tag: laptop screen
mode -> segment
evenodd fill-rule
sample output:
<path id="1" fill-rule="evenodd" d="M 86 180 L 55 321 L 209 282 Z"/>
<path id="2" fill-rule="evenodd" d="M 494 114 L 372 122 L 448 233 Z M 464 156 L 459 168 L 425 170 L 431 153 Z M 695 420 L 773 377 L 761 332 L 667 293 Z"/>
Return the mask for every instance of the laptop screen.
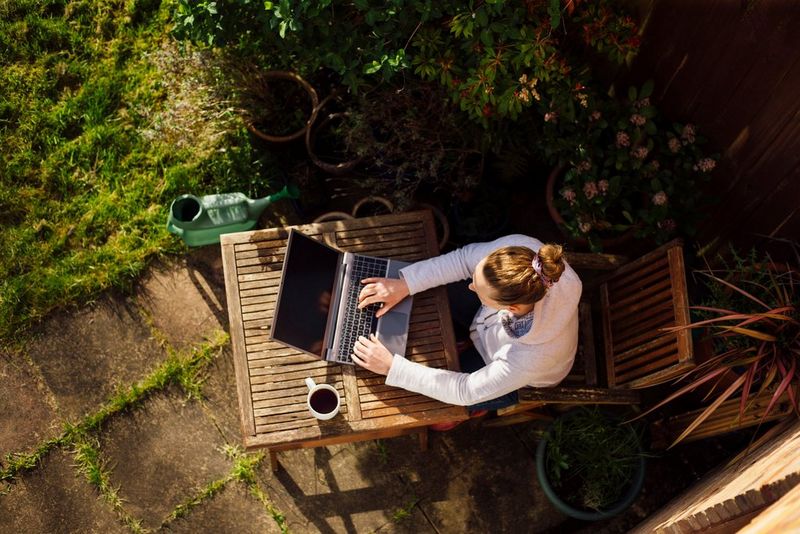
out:
<path id="1" fill-rule="evenodd" d="M 280 297 L 273 325 L 272 337 L 300 349 L 324 358 L 323 349 L 323 342 L 334 285 L 337 266 L 340 256 L 339 252 L 308 237 L 297 231 L 291 231 L 289 246 L 284 261 Z"/>

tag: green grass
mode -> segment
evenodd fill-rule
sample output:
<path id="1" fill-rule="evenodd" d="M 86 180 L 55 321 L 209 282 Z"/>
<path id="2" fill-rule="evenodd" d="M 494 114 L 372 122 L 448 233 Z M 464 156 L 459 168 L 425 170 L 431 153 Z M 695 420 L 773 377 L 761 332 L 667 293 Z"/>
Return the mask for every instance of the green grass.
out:
<path id="1" fill-rule="evenodd" d="M 88 482 L 96 487 L 105 500 L 111 505 L 122 521 L 136 534 L 144 532 L 141 521 L 134 518 L 126 511 L 116 488 L 112 485 L 106 463 L 101 459 L 100 446 L 98 438 L 85 435 L 77 439 L 73 445 L 74 458 L 79 471 L 83 473 Z"/>
<path id="2" fill-rule="evenodd" d="M 170 200 L 182 193 L 206 194 L 238 190 L 254 196 L 269 191 L 268 182 L 258 174 L 258 159 L 247 134 L 226 99 L 219 57 L 211 52 L 178 45 L 168 36 L 174 1 L 134 0 L 0 0 L 0 158 L 0 342 L 22 340 L 29 327 L 54 309 L 90 300 L 107 287 L 127 288 L 155 256 L 184 251 L 179 240 L 164 230 Z"/>

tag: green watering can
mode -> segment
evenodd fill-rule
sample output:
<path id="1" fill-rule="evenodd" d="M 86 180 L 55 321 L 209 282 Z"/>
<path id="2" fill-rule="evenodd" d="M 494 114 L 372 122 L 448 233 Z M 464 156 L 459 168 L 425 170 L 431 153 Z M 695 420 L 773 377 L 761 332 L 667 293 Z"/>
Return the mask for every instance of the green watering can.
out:
<path id="1" fill-rule="evenodd" d="M 239 192 L 203 196 L 199 198 L 189 194 L 181 195 L 171 203 L 167 224 L 168 231 L 181 237 L 188 246 L 194 247 L 217 243 L 221 234 L 251 230 L 256 224 L 260 215 L 269 204 L 284 198 L 297 199 L 300 192 L 295 185 L 288 185 L 279 192 L 261 199 L 251 199 Z"/>

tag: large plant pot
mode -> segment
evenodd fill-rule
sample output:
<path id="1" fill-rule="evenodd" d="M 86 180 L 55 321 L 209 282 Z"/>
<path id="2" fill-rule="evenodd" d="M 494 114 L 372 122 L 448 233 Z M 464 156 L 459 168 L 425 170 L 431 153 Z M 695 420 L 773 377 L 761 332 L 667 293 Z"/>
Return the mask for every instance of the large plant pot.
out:
<path id="1" fill-rule="evenodd" d="M 262 79 L 267 82 L 277 80 L 289 81 L 298 84 L 306 94 L 310 101 L 310 108 L 309 119 L 305 121 L 304 126 L 289 134 L 285 135 L 280 135 L 268 132 L 263 125 L 257 125 L 253 122 L 249 121 L 246 126 L 251 133 L 264 140 L 273 143 L 284 143 L 296 140 L 304 136 L 314 115 L 314 111 L 319 107 L 319 99 L 315 90 L 307 81 L 297 74 L 293 72 L 281 71 L 268 71 L 263 74 Z"/>
<path id="2" fill-rule="evenodd" d="M 568 230 L 564 219 L 555 205 L 554 196 L 554 192 L 556 188 L 556 184 L 561 177 L 565 169 L 564 165 L 558 165 L 549 174 L 546 185 L 546 201 L 549 215 L 562 233 L 569 241 L 578 247 L 589 248 L 589 240 L 585 238 L 573 236 Z M 631 241 L 634 237 L 635 227 L 630 228 L 618 236 L 605 238 L 600 238 L 600 243 L 603 249 L 618 247 Z"/>
<path id="3" fill-rule="evenodd" d="M 548 446 L 555 421 L 539 443 L 536 454 L 537 476 L 540 485 L 546 496 L 555 507 L 562 513 L 573 518 L 586 521 L 593 521 L 605 519 L 618 515 L 625 510 L 635 501 L 643 486 L 646 466 L 644 457 L 640 447 L 638 463 L 626 491 L 622 495 L 617 502 L 601 510 L 589 510 L 577 507 L 564 500 L 551 482 L 548 476 L 546 465 L 547 465 Z M 562 420 L 573 417 L 579 413 L 577 409 L 560 416 Z M 635 431 L 632 427 L 626 426 L 631 431 L 635 436 Z"/>
<path id="4" fill-rule="evenodd" d="M 347 160 L 337 162 L 327 161 L 321 156 L 318 145 L 318 141 L 319 133 L 330 127 L 335 121 L 344 120 L 349 116 L 348 112 L 338 112 L 330 114 L 319 120 L 321 110 L 337 95 L 332 94 L 322 100 L 319 105 L 315 107 L 309 120 L 305 134 L 305 142 L 307 153 L 314 164 L 319 168 L 328 173 L 339 176 L 352 170 L 361 162 L 362 158 L 357 156 Z"/>

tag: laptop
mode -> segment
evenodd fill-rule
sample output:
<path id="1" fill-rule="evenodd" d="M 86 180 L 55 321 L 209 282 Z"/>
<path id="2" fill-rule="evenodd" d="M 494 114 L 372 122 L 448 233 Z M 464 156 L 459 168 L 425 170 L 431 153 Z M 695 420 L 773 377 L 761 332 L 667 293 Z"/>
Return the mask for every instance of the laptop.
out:
<path id="1" fill-rule="evenodd" d="M 399 278 L 399 270 L 410 263 L 391 259 L 377 258 L 338 250 L 292 229 L 290 231 L 270 337 L 294 348 L 327 361 L 353 365 L 351 356 L 355 342 L 362 335 L 369 337 L 370 333 L 376 333 L 380 341 L 394 354 L 405 354 L 412 300 L 410 295 L 378 319 L 374 316 L 380 304 L 370 305 L 361 310 L 357 308 L 362 279 L 372 277 Z"/>

